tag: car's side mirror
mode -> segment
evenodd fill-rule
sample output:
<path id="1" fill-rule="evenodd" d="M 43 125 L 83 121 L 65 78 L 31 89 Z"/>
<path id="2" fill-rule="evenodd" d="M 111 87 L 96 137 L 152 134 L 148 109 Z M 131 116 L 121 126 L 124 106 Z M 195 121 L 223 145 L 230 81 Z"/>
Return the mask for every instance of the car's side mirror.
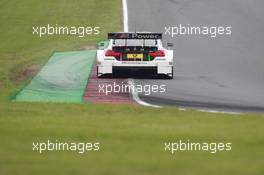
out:
<path id="1" fill-rule="evenodd" d="M 99 50 L 103 50 L 105 48 L 106 44 L 106 43 L 102 41 L 103 42 L 99 42 L 97 46 Z"/>
<path id="2" fill-rule="evenodd" d="M 174 46 L 173 43 L 167 43 L 167 47 L 173 47 Z"/>

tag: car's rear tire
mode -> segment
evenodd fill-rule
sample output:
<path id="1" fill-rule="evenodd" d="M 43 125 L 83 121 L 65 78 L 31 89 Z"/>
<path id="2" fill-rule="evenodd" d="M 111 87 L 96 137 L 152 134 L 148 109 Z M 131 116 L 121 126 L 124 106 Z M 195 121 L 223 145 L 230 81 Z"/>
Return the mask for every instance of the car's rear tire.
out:
<path id="1" fill-rule="evenodd" d="M 98 67 L 97 65 L 97 78 L 101 78 L 102 76 L 102 74 L 99 74 Z"/>
<path id="2" fill-rule="evenodd" d="M 173 67 L 170 69 L 172 69 L 170 74 L 166 75 L 168 76 L 168 79 L 173 79 L 174 73 Z"/>

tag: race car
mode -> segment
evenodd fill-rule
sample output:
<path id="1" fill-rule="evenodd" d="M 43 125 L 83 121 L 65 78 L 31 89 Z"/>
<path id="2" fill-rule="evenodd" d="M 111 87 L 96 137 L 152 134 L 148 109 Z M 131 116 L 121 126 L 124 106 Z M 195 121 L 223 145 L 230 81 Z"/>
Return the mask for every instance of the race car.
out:
<path id="1" fill-rule="evenodd" d="M 97 50 L 97 76 L 102 77 L 105 75 L 114 73 L 114 71 L 123 69 L 128 70 L 133 70 L 133 72 L 143 70 L 152 70 L 153 73 L 157 75 L 165 75 L 164 77 L 171 79 L 173 78 L 173 50 L 171 50 L 172 44 L 168 43 L 168 48 L 167 49 L 162 46 L 162 33 L 157 33 L 143 32 L 139 33 L 137 32 L 135 33 L 108 33 L 108 45 L 102 48 Z"/>

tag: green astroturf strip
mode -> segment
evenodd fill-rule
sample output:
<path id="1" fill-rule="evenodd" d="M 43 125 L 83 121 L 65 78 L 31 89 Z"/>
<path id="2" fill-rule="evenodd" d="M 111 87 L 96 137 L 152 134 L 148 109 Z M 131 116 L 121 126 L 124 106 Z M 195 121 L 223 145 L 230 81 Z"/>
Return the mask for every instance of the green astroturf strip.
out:
<path id="1" fill-rule="evenodd" d="M 92 50 L 88 51 L 59 52 L 54 53 L 52 56 L 42 69 L 23 90 L 18 93 L 14 101 L 51 102 L 60 102 L 79 103 L 83 102 L 83 94 L 86 87 L 88 78 L 91 71 L 92 67 L 96 54 L 96 50 Z"/>

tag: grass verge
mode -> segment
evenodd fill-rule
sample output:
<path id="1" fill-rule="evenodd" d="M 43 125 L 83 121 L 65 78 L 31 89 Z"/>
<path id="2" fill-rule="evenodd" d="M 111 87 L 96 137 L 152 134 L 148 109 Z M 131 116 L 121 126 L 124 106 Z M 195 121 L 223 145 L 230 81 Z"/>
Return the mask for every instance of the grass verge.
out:
<path id="1" fill-rule="evenodd" d="M 184 174 L 199 174 L 203 175 L 218 174 L 231 174 L 244 175 L 251 174 L 260 175 L 264 173 L 263 162 L 264 153 L 263 148 L 264 141 L 263 136 L 264 130 L 263 126 L 264 116 L 250 115 L 233 116 L 222 114 L 211 114 L 192 111 L 184 112 L 173 108 L 157 109 L 135 106 L 117 105 L 96 105 L 86 104 L 82 105 L 68 104 L 19 103 L 13 103 L 1 108 L 0 127 L 1 144 L 0 155 L 0 174 L 91 174 L 102 174 L 117 175 L 130 174 L 151 175 L 155 174 L 170 175 L 177 173 Z M 41 154 L 32 151 L 32 142 L 48 142 L 46 140 L 66 142 L 101 142 L 101 148 L 99 152 L 80 154 L 73 152 L 45 152 Z M 176 142 L 180 140 L 189 140 L 193 142 L 232 142 L 232 151 L 213 154 L 206 152 L 177 152 L 173 155 L 164 151 L 164 142 Z"/>

